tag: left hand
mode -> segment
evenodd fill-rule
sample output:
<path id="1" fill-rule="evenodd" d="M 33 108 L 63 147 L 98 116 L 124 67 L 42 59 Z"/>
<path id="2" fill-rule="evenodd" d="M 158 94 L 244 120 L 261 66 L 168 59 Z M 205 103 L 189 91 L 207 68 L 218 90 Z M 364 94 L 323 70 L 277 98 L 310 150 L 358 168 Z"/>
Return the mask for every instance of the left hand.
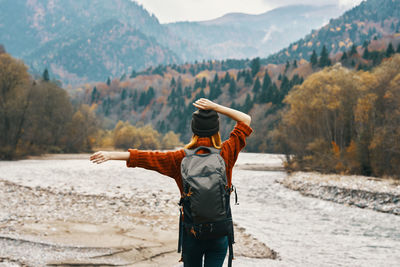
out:
<path id="1" fill-rule="evenodd" d="M 98 151 L 90 156 L 90 161 L 92 161 L 94 163 L 100 164 L 105 162 L 111 159 L 111 156 L 109 152 L 103 151 Z"/>

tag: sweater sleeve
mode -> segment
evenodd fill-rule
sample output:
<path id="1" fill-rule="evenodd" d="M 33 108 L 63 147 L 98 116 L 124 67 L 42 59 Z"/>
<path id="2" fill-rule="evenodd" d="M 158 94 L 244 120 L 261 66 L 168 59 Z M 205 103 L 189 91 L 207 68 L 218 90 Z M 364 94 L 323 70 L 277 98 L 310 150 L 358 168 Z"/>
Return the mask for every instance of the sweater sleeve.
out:
<path id="1" fill-rule="evenodd" d="M 252 128 L 246 124 L 242 122 L 238 122 L 235 127 L 230 134 L 229 139 L 224 142 L 222 146 L 222 150 L 221 153 L 223 157 L 226 161 L 227 167 L 228 169 L 232 169 L 237 159 L 239 152 L 245 147 L 246 143 L 246 139 L 252 132 Z"/>
<path id="2" fill-rule="evenodd" d="M 159 172 L 159 173 L 170 177 L 176 179 L 180 176 L 180 165 L 182 160 L 185 155 L 184 150 L 170 151 L 165 152 L 157 151 L 148 151 L 133 149 L 129 149 L 130 155 L 129 159 L 127 161 L 127 167 L 139 167 Z"/>

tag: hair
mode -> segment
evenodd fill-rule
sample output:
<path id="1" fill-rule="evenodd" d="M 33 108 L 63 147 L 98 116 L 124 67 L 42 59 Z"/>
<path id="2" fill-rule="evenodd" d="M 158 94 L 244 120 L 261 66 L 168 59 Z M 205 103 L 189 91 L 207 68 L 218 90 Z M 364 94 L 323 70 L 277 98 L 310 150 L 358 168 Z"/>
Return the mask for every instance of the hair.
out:
<path id="1" fill-rule="evenodd" d="M 217 133 L 211 136 L 210 136 L 213 147 L 217 149 L 221 149 L 222 144 L 221 137 L 219 132 L 217 132 Z M 191 141 L 183 148 L 187 149 L 191 149 L 194 148 L 197 144 L 197 143 L 199 136 L 197 135 L 193 135 Z"/>

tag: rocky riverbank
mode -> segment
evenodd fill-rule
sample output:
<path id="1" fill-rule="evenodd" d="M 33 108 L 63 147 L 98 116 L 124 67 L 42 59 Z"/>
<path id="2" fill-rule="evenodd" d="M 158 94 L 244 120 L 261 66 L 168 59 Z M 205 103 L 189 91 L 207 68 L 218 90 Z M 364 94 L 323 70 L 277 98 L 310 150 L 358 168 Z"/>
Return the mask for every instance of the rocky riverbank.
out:
<path id="1" fill-rule="evenodd" d="M 351 205 L 361 208 L 368 208 L 376 211 L 400 215 L 400 180 L 387 179 L 359 176 L 333 175 L 328 175 L 310 172 L 297 172 L 287 176 L 281 183 L 286 187 L 300 192 L 302 195 L 314 197 L 347 205 Z"/>
<path id="2" fill-rule="evenodd" d="M 17 167 L 8 168 L 3 161 L 0 167 L 0 266 L 173 266 L 183 266 L 178 262 L 180 255 L 176 252 L 178 233 L 178 214 L 176 185 L 155 173 L 149 172 L 140 175 L 144 170 L 127 170 L 122 162 L 120 170 L 116 162 L 102 166 L 88 165 L 89 171 L 76 173 L 70 170 L 72 166 L 84 165 L 88 162 L 86 155 L 83 162 L 75 158 L 53 161 L 55 158 L 17 162 L 24 170 Z M 236 226 L 235 256 L 244 258 L 277 258 L 277 253 L 246 232 L 244 228 Z M 113 177 L 104 174 L 104 169 L 115 168 Z M 50 169 L 37 168 L 46 160 Z M 160 181 L 165 181 L 162 187 Z"/>

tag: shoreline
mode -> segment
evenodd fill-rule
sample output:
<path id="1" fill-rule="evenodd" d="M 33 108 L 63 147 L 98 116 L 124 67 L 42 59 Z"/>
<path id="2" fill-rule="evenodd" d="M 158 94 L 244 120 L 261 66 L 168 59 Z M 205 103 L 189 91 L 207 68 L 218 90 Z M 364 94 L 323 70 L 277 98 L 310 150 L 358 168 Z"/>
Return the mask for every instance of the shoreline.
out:
<path id="1" fill-rule="evenodd" d="M 374 210 L 379 212 L 388 213 L 395 215 L 400 215 L 400 181 L 398 180 L 359 176 L 353 175 L 322 174 L 313 172 L 294 172 L 279 183 L 288 188 L 300 192 L 302 195 L 321 199 L 341 204 Z"/>

